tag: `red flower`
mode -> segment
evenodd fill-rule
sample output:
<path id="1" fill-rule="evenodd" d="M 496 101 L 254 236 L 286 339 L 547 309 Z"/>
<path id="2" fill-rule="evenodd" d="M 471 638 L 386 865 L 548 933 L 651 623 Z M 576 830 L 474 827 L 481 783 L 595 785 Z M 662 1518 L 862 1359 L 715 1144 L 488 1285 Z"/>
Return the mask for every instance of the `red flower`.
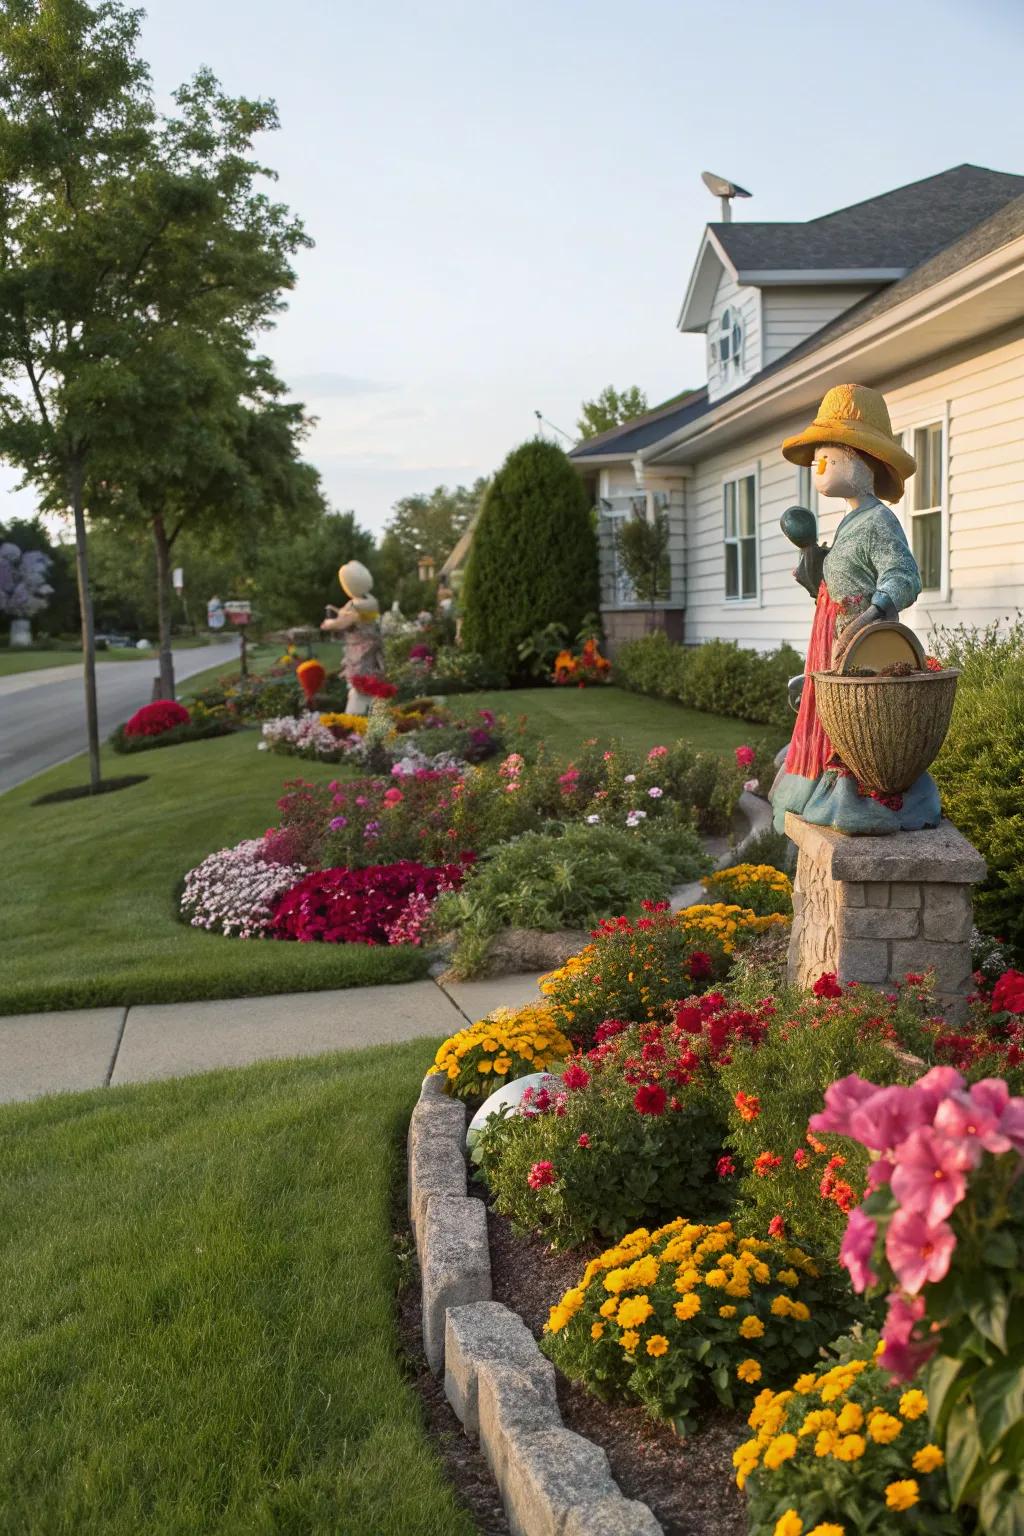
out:
<path id="1" fill-rule="evenodd" d="M 1003 973 L 996 982 L 992 992 L 991 1007 L 993 1012 L 1006 1011 L 1017 1015 L 1024 1013 L 1024 973 L 1011 969 Z"/>
<path id="2" fill-rule="evenodd" d="M 538 1190 L 555 1182 L 555 1171 L 552 1161 L 539 1161 L 532 1166 L 527 1177 L 528 1184 L 531 1189 Z"/>
<path id="3" fill-rule="evenodd" d="M 751 1122 L 757 1118 L 760 1112 L 760 1101 L 758 1095 L 748 1095 L 741 1091 L 734 1096 L 734 1104 L 740 1115 L 744 1121 Z"/>
<path id="4" fill-rule="evenodd" d="M 943 670 L 943 663 L 933 656 L 925 656 L 925 663 L 926 669 L 931 672 L 938 672 Z"/>
<path id="5" fill-rule="evenodd" d="M 675 1026 L 677 1030 L 692 1035 L 701 1034 L 703 1023 L 703 1015 L 699 1006 L 682 1004 L 678 1009 L 675 1015 Z"/>
<path id="6" fill-rule="evenodd" d="M 793 1154 L 793 1161 L 797 1168 L 802 1169 L 807 1166 L 810 1160 L 807 1152 L 802 1148 L 798 1148 Z"/>
<path id="7" fill-rule="evenodd" d="M 838 983 L 836 973 L 824 972 L 813 985 L 812 990 L 815 995 L 821 998 L 835 999 L 843 997 L 843 992 Z"/>
<path id="8" fill-rule="evenodd" d="M 634 1106 L 639 1113 L 659 1116 L 664 1113 L 667 1101 L 667 1095 L 665 1089 L 659 1085 L 644 1085 L 639 1088 L 634 1099 Z"/>
<path id="9" fill-rule="evenodd" d="M 590 1074 L 579 1063 L 573 1062 L 568 1065 L 563 1073 L 562 1078 L 563 1085 L 568 1089 L 573 1090 L 582 1089 L 586 1087 L 590 1080 Z"/>
<path id="10" fill-rule="evenodd" d="M 735 748 L 735 756 L 737 764 L 743 768 L 748 768 L 753 765 L 756 759 L 756 754 L 753 748 L 746 745 Z"/>
<path id="11" fill-rule="evenodd" d="M 160 735 L 178 726 L 190 723 L 190 716 L 188 710 L 174 700 L 159 700 L 142 707 L 128 720 L 124 727 L 125 737 L 152 736 Z"/>
<path id="12" fill-rule="evenodd" d="M 341 868 L 313 871 L 277 900 L 269 928 L 273 937 L 306 942 L 388 944 L 388 932 L 413 895 L 423 896 L 431 903 L 442 889 L 458 889 L 465 873 L 463 864 L 429 867 L 409 860 L 357 869 Z"/>
<path id="13" fill-rule="evenodd" d="M 769 1151 L 766 1151 L 758 1155 L 753 1164 L 755 1173 L 762 1178 L 769 1176 L 775 1169 L 780 1166 L 782 1161 L 781 1157 Z"/>
<path id="14" fill-rule="evenodd" d="M 723 1155 L 718 1160 L 716 1166 L 716 1170 L 718 1178 L 724 1178 L 733 1176 L 736 1172 L 735 1164 L 730 1155 Z"/>
<path id="15" fill-rule="evenodd" d="M 394 697 L 397 692 L 397 686 L 375 675 L 355 675 L 350 680 L 352 686 L 359 692 L 367 696 L 386 700 Z"/>
<path id="16" fill-rule="evenodd" d="M 768 1235 L 775 1238 L 785 1238 L 785 1222 L 781 1215 L 776 1214 L 770 1221 L 768 1225 Z"/>
<path id="17" fill-rule="evenodd" d="M 690 955 L 687 967 L 690 978 L 695 981 L 707 979 L 713 974 L 713 960 L 706 952 L 696 951 Z"/>
<path id="18" fill-rule="evenodd" d="M 580 1147 L 585 1149 L 590 1147 L 590 1139 L 588 1133 L 581 1133 L 578 1139 L 577 1145 Z"/>

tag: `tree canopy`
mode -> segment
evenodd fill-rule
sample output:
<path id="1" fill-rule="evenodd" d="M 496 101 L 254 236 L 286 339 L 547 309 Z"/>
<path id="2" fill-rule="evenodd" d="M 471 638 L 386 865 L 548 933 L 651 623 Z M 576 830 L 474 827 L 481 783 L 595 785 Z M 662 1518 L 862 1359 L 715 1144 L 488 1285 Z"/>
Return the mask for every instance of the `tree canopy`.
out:
<path id="1" fill-rule="evenodd" d="M 631 386 L 621 392 L 609 385 L 593 400 L 584 401 L 581 406 L 581 413 L 576 424 L 581 440 L 586 440 L 631 420 L 645 413 L 649 408 L 646 394 L 636 386 Z"/>
<path id="2" fill-rule="evenodd" d="M 470 486 L 438 486 L 430 493 L 407 496 L 395 503 L 381 539 L 378 563 L 381 602 L 388 605 L 397 597 L 406 611 L 415 611 L 422 603 L 429 584 L 420 583 L 417 572 L 417 560 L 421 554 L 431 556 L 436 572 L 440 569 L 477 511 L 489 482 L 481 476 Z"/>

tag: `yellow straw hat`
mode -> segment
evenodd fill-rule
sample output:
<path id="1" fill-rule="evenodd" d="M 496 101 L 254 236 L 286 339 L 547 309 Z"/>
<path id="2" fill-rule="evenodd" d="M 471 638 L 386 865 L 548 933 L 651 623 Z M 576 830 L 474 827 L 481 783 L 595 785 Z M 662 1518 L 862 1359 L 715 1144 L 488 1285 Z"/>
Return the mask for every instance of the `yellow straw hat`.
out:
<path id="1" fill-rule="evenodd" d="M 876 495 L 890 502 L 899 501 L 903 496 L 905 480 L 916 471 L 916 462 L 893 435 L 887 406 L 880 392 L 861 385 L 840 385 L 828 391 L 821 403 L 814 422 L 800 433 L 785 440 L 782 446 L 783 456 L 792 463 L 811 465 L 818 447 L 828 444 L 854 448 L 874 460 Z"/>

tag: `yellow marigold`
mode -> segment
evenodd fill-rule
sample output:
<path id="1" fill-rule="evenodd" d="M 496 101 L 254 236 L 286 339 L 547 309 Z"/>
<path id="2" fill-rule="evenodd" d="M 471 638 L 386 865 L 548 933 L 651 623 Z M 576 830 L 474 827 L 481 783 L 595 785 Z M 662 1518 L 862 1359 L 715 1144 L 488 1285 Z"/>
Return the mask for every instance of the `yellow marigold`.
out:
<path id="1" fill-rule="evenodd" d="M 773 1536 L 800 1536 L 803 1531 L 803 1523 L 799 1515 L 794 1509 L 790 1508 L 777 1521 L 774 1528 Z"/>
<path id="2" fill-rule="evenodd" d="M 719 1317 L 725 1319 L 730 1319 L 736 1315 L 737 1308 L 732 1304 L 720 1306 L 718 1310 Z"/>
<path id="3" fill-rule="evenodd" d="M 561 1304 L 568 1309 L 571 1315 L 575 1315 L 584 1304 L 586 1299 L 584 1290 L 579 1287 L 573 1287 L 565 1292 L 561 1299 Z"/>
<path id="4" fill-rule="evenodd" d="M 744 1318 L 740 1324 L 738 1332 L 742 1338 L 749 1339 L 759 1338 L 764 1334 L 765 1326 L 762 1320 L 756 1316 L 752 1315 Z"/>
<path id="5" fill-rule="evenodd" d="M 944 1465 L 945 1459 L 943 1451 L 937 1446 L 933 1444 L 928 1444 L 916 1452 L 912 1460 L 913 1469 L 918 1472 L 927 1474 L 940 1468 Z"/>
<path id="6" fill-rule="evenodd" d="M 846 1536 L 846 1529 L 844 1526 L 830 1522 L 824 1522 L 817 1525 L 805 1534 L 808 1536 Z"/>
<path id="7" fill-rule="evenodd" d="M 367 731 L 369 722 L 368 716 L 353 715 L 345 713 L 321 713 L 320 722 L 323 726 L 339 728 L 348 732 L 362 735 Z"/>
<path id="8" fill-rule="evenodd" d="M 634 1353 L 640 1342 L 639 1334 L 634 1331 L 623 1332 L 618 1341 L 625 1351 L 630 1354 Z"/>
<path id="9" fill-rule="evenodd" d="M 739 1380 L 748 1384 L 753 1384 L 760 1380 L 762 1375 L 762 1368 L 756 1360 L 749 1358 L 742 1361 L 737 1368 L 736 1373 Z"/>
<path id="10" fill-rule="evenodd" d="M 626 1268 L 616 1268 L 606 1274 L 603 1282 L 604 1288 L 612 1294 L 617 1294 L 626 1289 L 628 1284 Z"/>
<path id="11" fill-rule="evenodd" d="M 912 1479 L 894 1481 L 886 1486 L 886 1504 L 888 1508 L 898 1511 L 904 1511 L 912 1507 L 919 1501 L 919 1484 Z"/>
<path id="12" fill-rule="evenodd" d="M 562 1304 L 556 1304 L 550 1308 L 547 1330 L 552 1333 L 556 1333 L 562 1330 L 571 1321 L 572 1315 Z"/>
<path id="13" fill-rule="evenodd" d="M 776 1277 L 779 1282 L 791 1287 L 796 1287 L 799 1283 L 799 1277 L 795 1270 L 789 1268 L 778 1271 Z"/>
<path id="14" fill-rule="evenodd" d="M 626 1272 L 627 1278 L 627 1288 L 634 1289 L 653 1285 L 657 1280 L 660 1270 L 660 1262 L 652 1254 L 638 1259 L 628 1267 Z"/>
<path id="15" fill-rule="evenodd" d="M 808 1372 L 799 1376 L 794 1384 L 794 1392 L 801 1395 L 806 1395 L 814 1391 L 817 1383 L 817 1378 L 813 1372 Z"/>
<path id="16" fill-rule="evenodd" d="M 619 1304 L 616 1298 L 612 1296 L 602 1303 L 599 1309 L 600 1315 L 604 1318 L 609 1319 L 615 1316 Z"/>
<path id="17" fill-rule="evenodd" d="M 791 1313 L 793 1305 L 787 1295 L 780 1295 L 775 1297 L 772 1301 L 770 1309 L 772 1315 L 779 1317 L 788 1317 Z"/>
<path id="18" fill-rule="evenodd" d="M 719 1268 L 708 1270 L 704 1277 L 704 1282 L 709 1288 L 717 1289 L 725 1287 L 728 1283 L 728 1277 L 725 1271 Z"/>
<path id="19" fill-rule="evenodd" d="M 916 1388 L 912 1388 L 902 1394 L 899 1401 L 899 1412 L 905 1418 L 912 1421 L 918 1419 L 928 1411 L 928 1399 L 924 1392 Z"/>
<path id="20" fill-rule="evenodd" d="M 594 1322 L 591 1326 L 591 1338 L 595 1341 L 600 1340 L 605 1331 L 606 1324 L 602 1322 Z"/>
<path id="21" fill-rule="evenodd" d="M 628 1329 L 640 1326 L 653 1314 L 654 1310 L 646 1294 L 624 1299 L 618 1308 L 617 1319 L 620 1327 Z"/>
<path id="22" fill-rule="evenodd" d="M 765 1450 L 763 1460 L 764 1466 L 770 1470 L 774 1470 L 796 1454 L 798 1447 L 797 1437 L 792 1434 L 786 1433 L 776 1437 Z"/>
<path id="23" fill-rule="evenodd" d="M 676 1317 L 681 1321 L 686 1321 L 691 1319 L 701 1311 L 701 1299 L 697 1296 L 691 1294 L 683 1297 L 679 1302 L 675 1303 L 673 1309 Z"/>
<path id="24" fill-rule="evenodd" d="M 796 1301 L 791 1304 L 790 1313 L 791 1318 L 797 1321 L 801 1322 L 809 1320 L 811 1314 L 807 1304 L 801 1301 Z"/>
<path id="25" fill-rule="evenodd" d="M 817 1458 L 823 1458 L 831 1454 L 837 1442 L 837 1437 L 831 1430 L 821 1429 L 815 1439 L 814 1453 Z"/>
<path id="26" fill-rule="evenodd" d="M 882 1412 L 869 1416 L 867 1431 L 872 1440 L 879 1444 L 889 1444 L 899 1436 L 903 1427 L 899 1419 L 888 1413 Z"/>
<path id="27" fill-rule="evenodd" d="M 831 1429 L 837 1426 L 837 1418 L 834 1412 L 830 1410 L 814 1410 L 807 1414 L 798 1433 L 801 1437 L 819 1433 L 823 1429 Z"/>
<path id="28" fill-rule="evenodd" d="M 663 1335 L 655 1334 L 647 1341 L 646 1348 L 648 1355 L 657 1358 L 667 1354 L 669 1347 L 669 1342 Z"/>
<path id="29" fill-rule="evenodd" d="M 840 1412 L 835 1425 L 841 1433 L 845 1434 L 862 1429 L 864 1419 L 863 1409 L 856 1403 L 847 1403 Z"/>
<path id="30" fill-rule="evenodd" d="M 748 1418 L 748 1424 L 755 1429 L 763 1420 L 765 1415 L 775 1401 L 775 1394 L 771 1389 L 766 1387 L 756 1397 Z"/>
<path id="31" fill-rule="evenodd" d="M 866 1450 L 866 1442 L 863 1436 L 854 1433 L 846 1435 L 838 1439 L 833 1449 L 833 1455 L 838 1461 L 851 1462 L 860 1459 Z"/>
<path id="32" fill-rule="evenodd" d="M 698 1270 L 689 1267 L 681 1270 L 674 1283 L 674 1289 L 685 1294 L 701 1283 L 701 1276 Z"/>
<path id="33" fill-rule="evenodd" d="M 758 1262 L 753 1267 L 751 1272 L 755 1281 L 761 1284 L 766 1284 L 770 1281 L 771 1273 L 767 1265 L 762 1262 Z"/>
<path id="34" fill-rule="evenodd" d="M 727 1294 L 740 1299 L 744 1299 L 750 1296 L 751 1290 L 749 1283 L 743 1274 L 738 1272 L 728 1282 L 724 1288 Z"/>

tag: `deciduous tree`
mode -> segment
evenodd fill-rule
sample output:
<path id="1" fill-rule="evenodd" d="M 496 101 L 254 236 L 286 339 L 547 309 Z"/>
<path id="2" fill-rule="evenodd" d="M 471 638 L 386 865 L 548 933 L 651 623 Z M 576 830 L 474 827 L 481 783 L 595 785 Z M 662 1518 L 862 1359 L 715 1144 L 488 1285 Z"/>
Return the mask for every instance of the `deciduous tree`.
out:
<path id="1" fill-rule="evenodd" d="M 582 440 L 586 440 L 631 420 L 645 413 L 649 409 L 646 394 L 636 386 L 631 386 L 621 392 L 609 385 L 594 399 L 582 403 L 580 416 L 577 421 L 577 429 Z"/>

